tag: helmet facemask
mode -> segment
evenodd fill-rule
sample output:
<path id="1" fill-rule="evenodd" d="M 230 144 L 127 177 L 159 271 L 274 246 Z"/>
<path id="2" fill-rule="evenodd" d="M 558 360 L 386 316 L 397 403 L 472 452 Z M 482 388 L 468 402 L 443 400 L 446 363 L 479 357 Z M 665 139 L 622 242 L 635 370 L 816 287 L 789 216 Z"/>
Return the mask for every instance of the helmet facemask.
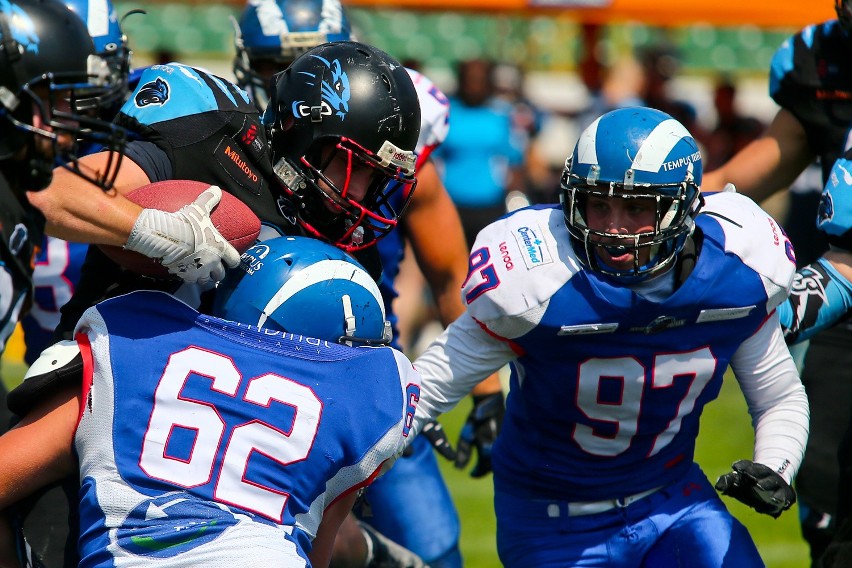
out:
<path id="1" fill-rule="evenodd" d="M 360 250 L 373 245 L 396 227 L 399 217 L 406 208 L 416 184 L 414 173 L 415 156 L 413 152 L 400 150 L 388 141 L 376 154 L 348 138 L 320 138 L 313 143 L 306 154 L 295 164 L 289 159 L 281 158 L 275 168 L 286 190 L 298 203 L 298 223 L 311 235 L 324 239 L 349 252 Z M 401 205 L 393 207 L 392 195 L 403 191 Z"/>
<path id="2" fill-rule="evenodd" d="M 121 161 L 126 140 L 126 131 L 110 122 L 99 119 L 91 102 L 112 88 L 107 64 L 99 56 L 89 55 L 89 77 L 84 81 L 65 73 L 47 73 L 23 85 L 17 94 L 0 87 L 0 119 L 4 119 L 20 132 L 28 133 L 31 147 L 29 179 L 25 181 L 31 190 L 42 189 L 50 183 L 54 166 L 63 167 L 105 191 L 112 188 Z M 80 147 L 88 142 L 111 152 L 105 168 L 98 171 L 84 168 L 78 161 L 85 153 Z M 49 140 L 51 151 L 39 150 L 38 137 Z M 33 112 L 40 116 L 40 125 L 32 124 Z"/>
<path id="3" fill-rule="evenodd" d="M 637 184 L 606 182 L 586 179 L 571 173 L 571 161 L 569 157 L 562 178 L 562 190 L 561 197 L 566 224 L 579 260 L 589 268 L 625 283 L 635 283 L 649 279 L 664 272 L 674 264 L 687 239 L 694 231 L 694 218 L 703 204 L 703 197 L 691 176 L 679 184 L 663 185 Z M 591 195 L 604 199 L 621 199 L 625 200 L 646 199 L 655 202 L 654 228 L 648 232 L 615 234 L 589 228 L 586 219 L 586 205 Z M 633 258 L 632 268 L 626 270 L 611 266 L 604 262 L 600 254 L 605 249 L 612 257 L 629 252 Z M 642 265 L 641 259 L 643 250 L 648 250 L 649 260 Z"/>

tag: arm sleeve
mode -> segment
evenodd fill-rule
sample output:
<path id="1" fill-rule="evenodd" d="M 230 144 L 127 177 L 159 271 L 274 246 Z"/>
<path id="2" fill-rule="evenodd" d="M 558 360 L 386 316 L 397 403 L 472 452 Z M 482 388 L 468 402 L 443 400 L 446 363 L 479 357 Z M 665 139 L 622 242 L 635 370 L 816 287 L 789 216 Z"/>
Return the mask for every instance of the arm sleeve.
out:
<path id="1" fill-rule="evenodd" d="M 125 155 L 138 165 L 144 172 L 152 183 L 165 180 L 172 179 L 173 175 L 173 170 L 172 165 L 165 151 L 152 142 L 144 141 L 133 141 L 125 147 Z"/>
<path id="2" fill-rule="evenodd" d="M 515 358 L 516 354 L 508 343 L 486 332 L 466 311 L 456 320 L 414 361 L 414 365 L 421 375 L 421 395 L 415 416 L 413 430 L 416 435 L 426 422 L 451 409 L 477 384 Z"/>
<path id="3" fill-rule="evenodd" d="M 852 284 L 837 271 L 828 260 L 822 258 L 814 263 L 804 267 L 796 273 L 791 294 L 786 301 L 779 306 L 778 312 L 786 343 L 792 345 L 807 340 L 823 330 L 846 318 L 852 309 Z"/>
<path id="4" fill-rule="evenodd" d="M 741 345 L 731 360 L 731 367 L 739 383 L 747 404 L 755 432 L 754 451 L 754 460 L 771 468 L 780 474 L 789 484 L 794 479 L 803 458 L 809 430 L 809 409 L 807 397 L 793 360 L 784 342 L 777 314 L 773 313 L 758 331 Z"/>

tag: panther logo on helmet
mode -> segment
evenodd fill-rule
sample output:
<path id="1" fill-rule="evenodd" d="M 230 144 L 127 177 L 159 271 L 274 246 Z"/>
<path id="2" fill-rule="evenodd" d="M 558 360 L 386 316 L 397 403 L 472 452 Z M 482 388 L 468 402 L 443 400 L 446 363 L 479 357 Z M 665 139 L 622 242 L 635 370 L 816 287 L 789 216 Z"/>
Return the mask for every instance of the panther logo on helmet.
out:
<path id="1" fill-rule="evenodd" d="M 323 116 L 330 116 L 333 112 L 343 121 L 349 110 L 349 103 L 351 92 L 348 75 L 342 68 L 339 60 L 329 61 L 319 56 L 311 55 L 326 65 L 331 72 L 331 83 L 323 78 L 321 85 L 322 98 L 320 110 L 316 116 L 314 108 L 302 100 L 293 102 L 293 115 L 302 118 L 310 116 L 312 121 L 321 121 Z M 315 83 L 316 75 L 305 75 L 311 78 L 306 80 L 306 84 L 313 87 Z"/>
<path id="2" fill-rule="evenodd" d="M 166 103 L 169 97 L 169 84 L 160 78 L 146 84 L 141 87 L 135 97 L 135 103 L 137 107 L 142 107 L 154 104 L 162 106 Z"/>

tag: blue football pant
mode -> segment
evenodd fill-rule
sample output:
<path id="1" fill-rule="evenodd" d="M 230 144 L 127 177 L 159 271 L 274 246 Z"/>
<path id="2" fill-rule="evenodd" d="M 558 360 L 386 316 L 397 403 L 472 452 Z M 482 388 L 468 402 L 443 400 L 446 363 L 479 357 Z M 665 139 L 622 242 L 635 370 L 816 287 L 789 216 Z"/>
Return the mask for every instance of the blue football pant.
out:
<path id="1" fill-rule="evenodd" d="M 505 568 L 589 567 L 626 568 L 738 568 L 765 567 L 756 547 L 745 527 L 729 513 L 715 490 L 696 465 L 682 480 L 626 507 L 591 515 L 567 516 L 567 503 L 562 502 L 526 500 L 503 493 L 495 494 L 498 554 Z M 558 506 L 559 516 L 549 517 L 555 512 L 554 504 Z"/>
<path id="2" fill-rule="evenodd" d="M 454 504 L 438 467 L 436 457 L 428 440 L 422 436 L 418 436 L 411 445 L 413 453 L 398 459 L 390 470 L 374 482 L 366 491 L 366 500 L 369 506 L 369 513 L 362 512 L 358 516 L 388 538 L 414 552 L 433 568 L 461 568 L 463 564 L 459 547 L 460 524 Z"/>

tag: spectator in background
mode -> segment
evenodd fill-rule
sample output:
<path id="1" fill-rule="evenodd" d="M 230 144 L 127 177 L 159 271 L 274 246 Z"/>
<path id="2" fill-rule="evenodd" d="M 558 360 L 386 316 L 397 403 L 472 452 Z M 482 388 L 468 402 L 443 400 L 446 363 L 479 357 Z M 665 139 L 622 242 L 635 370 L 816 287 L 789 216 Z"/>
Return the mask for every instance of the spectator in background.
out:
<path id="1" fill-rule="evenodd" d="M 691 103 L 673 97 L 670 88 L 672 79 L 679 73 L 681 65 L 678 52 L 672 47 L 664 43 L 650 45 L 639 50 L 637 57 L 643 71 L 643 76 L 642 88 L 639 95 L 643 105 L 667 113 L 683 124 L 701 146 L 706 146 L 707 133 L 697 121 L 697 111 Z"/>
<path id="2" fill-rule="evenodd" d="M 498 63 L 494 69 L 495 96 L 511 105 L 513 126 L 522 137 L 525 150 L 524 163 L 522 170 L 522 187 L 513 188 L 507 199 L 507 208 L 510 210 L 531 203 L 551 203 L 558 199 L 555 193 L 555 188 L 557 184 L 550 174 L 549 166 L 537 146 L 538 137 L 547 118 L 547 113 L 525 95 L 525 73 L 518 65 L 507 63 Z"/>
<path id="3" fill-rule="evenodd" d="M 733 81 L 727 77 L 721 77 L 716 84 L 714 90 L 714 105 L 717 115 L 716 127 L 707 135 L 706 144 L 707 168 L 717 168 L 726 162 L 752 141 L 756 139 L 763 133 L 765 126 L 761 121 L 756 118 L 739 114 L 735 104 L 737 89 Z"/>
<path id="4" fill-rule="evenodd" d="M 433 155 L 442 173 L 442 179 L 459 212 L 468 245 L 473 242 L 480 229 L 506 212 L 505 197 L 510 190 L 523 188 L 524 136 L 513 127 L 511 105 L 496 97 L 493 78 L 494 63 L 481 58 L 459 62 L 457 69 L 457 90 L 455 96 L 450 97 L 450 113 L 452 117 L 452 127 L 446 139 Z"/>

